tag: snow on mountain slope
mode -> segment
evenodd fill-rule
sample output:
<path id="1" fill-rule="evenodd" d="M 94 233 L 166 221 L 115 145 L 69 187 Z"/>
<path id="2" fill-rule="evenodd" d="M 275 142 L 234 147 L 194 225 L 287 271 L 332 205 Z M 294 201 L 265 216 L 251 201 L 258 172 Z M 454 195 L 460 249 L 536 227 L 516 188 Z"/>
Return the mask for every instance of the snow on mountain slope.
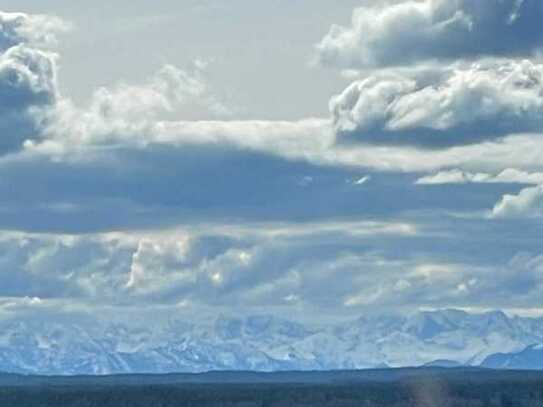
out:
<path id="1" fill-rule="evenodd" d="M 214 321 L 197 323 L 177 321 L 155 329 L 115 324 L 105 326 L 68 323 L 42 323 L 34 321 L 0 321 L 0 371 L 49 374 L 82 374 L 196 372 L 212 370 L 303 370 L 356 369 L 386 366 L 418 366 L 442 360 L 474 365 L 493 363 L 499 367 L 506 363 L 487 358 L 499 352 L 509 354 L 524 351 L 531 345 L 543 343 L 543 319 L 510 317 L 501 312 L 470 314 L 455 310 L 421 312 L 408 317 L 394 315 L 361 317 L 354 321 L 323 327 L 307 325 L 267 315 L 258 315 L 241 318 L 217 317 Z M 542 352 L 537 348 L 529 348 L 533 352 Z"/>

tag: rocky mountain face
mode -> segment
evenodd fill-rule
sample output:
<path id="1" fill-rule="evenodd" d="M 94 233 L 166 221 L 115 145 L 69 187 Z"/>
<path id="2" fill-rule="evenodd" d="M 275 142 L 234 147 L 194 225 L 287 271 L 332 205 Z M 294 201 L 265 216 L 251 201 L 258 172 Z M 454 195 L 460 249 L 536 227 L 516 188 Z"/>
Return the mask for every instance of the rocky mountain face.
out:
<path id="1" fill-rule="evenodd" d="M 178 322 L 156 329 L 115 324 L 86 326 L 73 323 L 42 323 L 34 321 L 4 321 L 0 323 L 0 371 L 39 374 L 92 374 L 198 372 L 213 370 L 320 370 L 435 365 L 442 363 L 494 367 L 529 367 L 533 352 L 537 354 L 540 362 L 543 350 L 533 345 L 543 344 L 543 318 L 508 317 L 502 312 L 471 314 L 456 310 L 417 313 L 408 317 L 400 316 L 362 317 L 346 323 L 324 326 L 304 324 L 268 315 L 260 315 L 240 318 L 220 317 L 209 323 L 194 323 Z"/>

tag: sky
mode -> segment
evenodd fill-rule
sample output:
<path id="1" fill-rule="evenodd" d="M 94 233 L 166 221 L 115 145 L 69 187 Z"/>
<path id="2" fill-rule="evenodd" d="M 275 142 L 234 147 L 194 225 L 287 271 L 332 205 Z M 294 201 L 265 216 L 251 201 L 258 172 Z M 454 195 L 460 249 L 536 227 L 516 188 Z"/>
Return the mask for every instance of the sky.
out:
<path id="1" fill-rule="evenodd" d="M 543 314 L 543 254 L 540 241 L 543 224 L 543 65 L 541 60 L 543 4 L 538 0 L 347 0 L 336 2 L 320 0 L 220 1 L 216 0 L 81 2 L 62 0 L 5 0 L 0 13 L 0 318 L 35 316 L 53 319 L 76 315 L 111 321 L 177 315 L 198 319 L 207 315 L 273 313 L 311 320 L 338 319 L 367 313 L 450 308 L 473 310 L 500 309 L 513 314 Z"/>

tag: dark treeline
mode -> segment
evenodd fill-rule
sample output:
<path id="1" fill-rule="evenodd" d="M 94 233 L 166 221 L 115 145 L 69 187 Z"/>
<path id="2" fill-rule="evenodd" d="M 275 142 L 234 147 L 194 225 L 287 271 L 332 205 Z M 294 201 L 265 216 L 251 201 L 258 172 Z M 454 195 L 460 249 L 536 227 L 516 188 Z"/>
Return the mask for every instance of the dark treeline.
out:
<path id="1" fill-rule="evenodd" d="M 406 407 L 543 407 L 543 381 L 540 374 L 525 372 L 512 375 L 505 372 L 482 371 L 475 373 L 457 371 L 449 373 L 404 375 L 387 379 L 383 373 L 376 379 L 366 379 L 349 382 L 295 383 L 238 383 L 224 384 L 202 383 L 171 383 L 171 378 L 167 379 L 168 384 L 150 384 L 143 381 L 139 384 L 104 383 L 104 378 L 97 385 L 95 379 L 78 379 L 75 385 L 51 380 L 50 384 L 8 385 L 0 386 L 0 406 L 27 407 L 150 407 L 216 406 L 263 407 L 303 406 L 378 407 L 388 406 Z"/>

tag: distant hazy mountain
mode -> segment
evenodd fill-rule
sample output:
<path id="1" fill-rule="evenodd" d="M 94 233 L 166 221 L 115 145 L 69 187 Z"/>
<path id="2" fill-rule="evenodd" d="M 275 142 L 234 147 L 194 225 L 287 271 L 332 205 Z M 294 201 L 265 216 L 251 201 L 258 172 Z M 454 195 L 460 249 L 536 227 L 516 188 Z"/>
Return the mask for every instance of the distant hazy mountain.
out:
<path id="1" fill-rule="evenodd" d="M 539 370 L 543 369 L 543 345 L 531 345 L 519 352 L 505 353 L 498 353 L 488 356 L 481 365 L 483 367 L 498 369 L 516 369 Z"/>
<path id="2" fill-rule="evenodd" d="M 430 362 L 426 363 L 423 367 L 432 367 L 451 368 L 456 368 L 464 366 L 460 363 L 452 360 L 446 360 L 440 359 L 442 360 L 437 360 Z"/>
<path id="3" fill-rule="evenodd" d="M 444 360 L 450 367 L 459 364 L 476 366 L 482 364 L 494 367 L 519 367 L 525 351 L 539 355 L 539 348 L 528 346 L 543 343 L 543 319 L 508 317 L 500 311 L 476 315 L 454 310 L 432 312 L 423 312 L 407 317 L 399 316 L 363 317 L 344 323 L 322 327 L 302 324 L 271 316 L 261 315 L 242 318 L 220 317 L 210 323 L 171 323 L 159 329 L 136 328 L 123 325 L 95 326 L 91 327 L 72 323 L 43 323 L 27 321 L 7 321 L 0 323 L 0 371 L 26 373 L 59 374 L 158 373 L 177 372 L 199 372 L 213 370 L 308 370 L 357 369 L 390 366 L 443 366 Z M 502 357 L 496 356 L 498 352 L 510 354 Z M 508 356 L 513 362 L 502 362 Z M 527 360 L 534 358 L 531 354 L 526 356 Z"/>

